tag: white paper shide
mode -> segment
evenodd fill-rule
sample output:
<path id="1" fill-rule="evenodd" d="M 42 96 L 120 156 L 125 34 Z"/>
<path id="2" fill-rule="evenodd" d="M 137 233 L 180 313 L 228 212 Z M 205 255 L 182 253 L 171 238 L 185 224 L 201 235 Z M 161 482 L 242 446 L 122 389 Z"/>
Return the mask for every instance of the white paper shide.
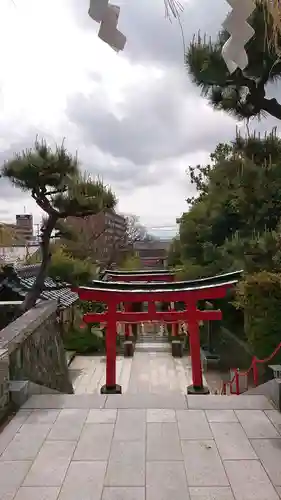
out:
<path id="1" fill-rule="evenodd" d="M 96 22 L 100 23 L 100 27 L 98 35 L 103 41 L 111 46 L 114 50 L 118 52 L 123 50 L 125 46 L 126 42 L 126 38 L 117 28 L 120 11 L 120 7 L 115 5 L 110 4 L 108 0 L 90 0 L 89 16 Z"/>
<path id="2" fill-rule="evenodd" d="M 253 28 L 248 24 L 247 20 L 255 9 L 255 2 L 252 0 L 226 0 L 232 8 L 232 10 L 227 17 L 222 26 L 231 35 L 224 45 L 222 51 L 222 56 L 227 66 L 230 73 L 232 73 L 238 68 L 244 70 L 248 64 L 248 57 L 245 48 L 245 46 L 255 33 Z"/>

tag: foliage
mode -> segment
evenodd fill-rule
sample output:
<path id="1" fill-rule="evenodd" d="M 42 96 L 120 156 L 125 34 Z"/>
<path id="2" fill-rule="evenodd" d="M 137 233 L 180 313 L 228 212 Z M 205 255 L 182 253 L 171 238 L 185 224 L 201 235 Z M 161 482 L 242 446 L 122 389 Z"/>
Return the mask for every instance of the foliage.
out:
<path id="1" fill-rule="evenodd" d="M 27 255 L 24 264 L 27 265 L 31 265 L 40 264 L 42 259 L 41 260 L 41 255 L 40 248 L 37 249 L 34 253 L 30 254 L 28 254 L 28 246 L 27 249 Z M 52 253 L 52 248 L 51 251 Z"/>
<path id="2" fill-rule="evenodd" d="M 14 244 L 17 240 L 17 238 L 15 232 L 9 227 L 4 224 L 1 224 L 0 227 L 0 269 L 5 263 L 5 247 L 9 247 Z"/>
<path id="3" fill-rule="evenodd" d="M 66 222 L 68 229 L 68 234 L 64 234 L 61 239 L 62 242 L 69 254 L 74 257 L 80 259 L 89 259 L 93 262 L 104 260 L 106 256 L 106 252 L 109 246 L 116 246 L 116 239 L 113 234 L 109 243 L 107 240 L 109 236 L 106 231 L 107 227 L 105 221 L 105 212 L 99 212 L 99 213 L 84 217 L 79 219 L 75 217 L 69 217 Z"/>
<path id="4" fill-rule="evenodd" d="M 64 344 L 66 349 L 75 351 L 75 352 L 83 354 L 97 352 L 101 353 L 105 352 L 105 343 L 106 329 L 102 323 L 83 324 L 83 315 L 90 312 L 97 313 L 103 313 L 106 309 L 106 304 L 98 302 L 86 301 L 78 301 L 78 310 L 79 314 L 77 315 L 76 322 L 71 331 L 65 335 Z M 119 347 L 121 343 L 121 338 L 117 333 L 116 340 L 116 346 Z M 79 323 L 76 323 L 78 319 Z"/>
<path id="5" fill-rule="evenodd" d="M 281 301 L 281 275 L 276 273 L 272 273 L 265 271 L 246 276 L 244 280 L 238 284 L 236 304 L 237 307 L 243 308 L 245 320 L 245 331 L 248 341 L 253 348 L 255 353 L 258 357 L 263 358 L 270 356 L 280 342 L 280 335 L 281 313 L 280 305 Z M 277 360 L 281 360 L 280 354 L 273 361 L 273 365 Z"/>
<path id="6" fill-rule="evenodd" d="M 44 287 L 44 283 L 51 260 L 50 241 L 55 228 L 70 216 L 82 218 L 89 215 L 96 214 L 104 210 L 114 208 L 116 201 L 115 197 L 110 188 L 106 187 L 100 179 L 95 179 L 90 176 L 83 175 L 79 169 L 78 158 L 71 155 L 63 145 L 56 147 L 54 151 L 50 148 L 44 140 L 40 142 L 36 139 L 34 148 L 15 155 L 12 159 L 4 164 L 1 171 L 2 177 L 6 177 L 17 187 L 23 191 L 29 192 L 39 207 L 44 211 L 46 215 L 41 232 L 41 246 L 42 260 L 39 272 L 34 283 L 23 304 L 24 311 L 34 306 Z"/>
<path id="7" fill-rule="evenodd" d="M 14 230 L 8 226 L 4 224 L 0 224 L 0 248 L 10 246 L 15 243 L 18 239 Z"/>
<path id="8" fill-rule="evenodd" d="M 173 267 L 174 268 L 178 266 L 180 267 L 182 265 L 181 254 L 181 249 L 180 240 L 178 236 L 173 239 L 171 244 L 168 250 L 168 255 L 167 262 L 169 267 Z"/>
<path id="9" fill-rule="evenodd" d="M 100 302 L 92 301 L 80 301 L 79 299 L 78 305 L 79 309 L 83 315 L 89 312 L 96 313 L 100 313 L 104 312 L 106 308 L 106 304 Z"/>
<path id="10" fill-rule="evenodd" d="M 221 54 L 222 48 L 230 35 L 225 31 L 221 31 L 215 41 L 199 36 L 194 38 L 186 53 L 186 65 L 194 83 L 201 88 L 203 94 L 215 109 L 222 110 L 242 119 L 269 114 L 281 120 L 281 106 L 275 98 L 266 98 L 266 85 L 277 81 L 281 75 L 281 67 L 280 54 L 281 37 L 279 32 L 274 44 L 267 44 L 265 40 L 273 38 L 272 15 L 268 12 L 264 12 L 265 6 L 258 2 L 257 6 L 249 20 L 256 33 L 245 46 L 249 61 L 247 68 L 243 72 L 238 68 L 234 73 L 230 74 Z"/>
<path id="11" fill-rule="evenodd" d="M 238 137 L 229 145 L 219 145 L 211 158 L 212 162 L 207 166 L 199 166 L 189 172 L 192 181 L 198 189 L 198 197 L 188 200 L 191 205 L 189 212 L 184 213 L 180 220 L 180 236 L 181 256 L 187 275 L 191 278 L 190 272 L 196 268 L 197 277 L 205 276 L 240 268 L 253 272 L 264 269 L 279 271 L 280 267 L 280 242 L 281 196 L 281 141 L 273 132 L 263 138 L 252 136 L 245 139 Z"/>
<path id="12" fill-rule="evenodd" d="M 66 350 L 74 351 L 79 354 L 82 354 L 98 352 L 104 352 L 105 348 L 105 342 L 104 337 L 102 331 L 94 327 L 88 325 L 82 328 L 73 328 L 69 330 L 64 340 L 64 345 Z"/>
<path id="13" fill-rule="evenodd" d="M 220 301 L 216 306 L 222 308 L 224 324 L 243 340 L 243 313 L 245 321 L 245 334 L 255 353 L 259 356 L 263 357 L 271 353 L 280 341 L 280 333 L 278 333 L 280 294 L 281 256 L 281 142 L 274 132 L 264 137 L 252 136 L 245 138 L 238 137 L 230 144 L 219 144 L 211 157 L 210 164 L 191 169 L 189 174 L 197 189 L 198 196 L 188 200 L 191 208 L 180 218 L 180 251 L 183 267 L 181 279 L 193 279 L 244 268 L 246 274 L 245 280 L 239 286 L 237 299 L 232 296 Z M 239 309 L 234 315 L 233 301 Z"/>
<path id="14" fill-rule="evenodd" d="M 59 247 L 53 254 L 48 273 L 49 276 L 55 280 L 61 281 L 76 285 L 89 283 L 95 276 L 95 268 L 91 262 L 73 258 L 67 253 L 63 247 Z"/>
<path id="15" fill-rule="evenodd" d="M 137 216 L 131 214 L 124 217 L 124 231 L 117 230 L 113 232 L 108 225 L 105 213 L 101 212 L 97 214 L 78 219 L 74 217 L 67 218 L 67 224 L 68 234 L 64 235 L 62 242 L 65 246 L 69 254 L 76 258 L 83 259 L 90 259 L 92 262 L 99 263 L 101 269 L 107 268 L 114 264 L 120 266 L 126 257 L 133 253 L 133 246 L 136 241 L 144 241 L 150 238 L 145 227 L 140 224 Z"/>
<path id="16" fill-rule="evenodd" d="M 128 256 L 121 266 L 120 267 L 121 269 L 130 271 L 139 270 L 141 269 L 141 262 L 139 257 L 134 255 L 132 256 Z"/>
<path id="17" fill-rule="evenodd" d="M 139 221 L 139 219 L 136 215 L 132 214 L 125 216 L 126 222 L 127 244 L 132 245 L 137 241 L 144 241 L 151 238 L 146 229 Z"/>

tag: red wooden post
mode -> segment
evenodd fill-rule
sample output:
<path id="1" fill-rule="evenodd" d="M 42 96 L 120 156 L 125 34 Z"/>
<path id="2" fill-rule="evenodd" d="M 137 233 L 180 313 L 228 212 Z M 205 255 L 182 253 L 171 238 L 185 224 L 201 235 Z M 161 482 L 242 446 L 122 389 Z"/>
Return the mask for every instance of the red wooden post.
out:
<path id="1" fill-rule="evenodd" d="M 101 394 L 121 394 L 122 390 L 121 386 L 116 383 L 116 334 L 117 336 L 116 327 L 116 304 L 112 302 L 108 304 L 108 315 L 106 331 L 106 384 L 101 387 Z"/>
<path id="2" fill-rule="evenodd" d="M 172 335 L 173 337 L 177 337 L 178 333 L 178 327 L 177 323 L 173 323 L 172 326 Z"/>
<path id="3" fill-rule="evenodd" d="M 178 324 L 176 323 L 172 323 L 172 337 L 177 337 L 178 333 Z M 175 308 L 174 302 L 171 302 L 170 307 L 171 310 L 174 310 Z"/>
<path id="4" fill-rule="evenodd" d="M 203 380 L 201 362 L 200 340 L 199 327 L 199 321 L 197 318 L 197 310 L 195 302 L 191 303 L 189 301 L 187 305 L 188 317 L 188 326 L 189 336 L 190 350 L 192 370 L 192 378 L 193 384 L 187 388 L 187 394 L 209 394 L 209 389 L 203 385 Z"/>
<path id="5" fill-rule="evenodd" d="M 129 323 L 125 323 L 125 340 L 128 340 L 128 338 L 130 335 L 130 325 Z M 123 305 L 125 306 L 125 310 L 126 312 L 130 312 L 132 310 L 131 305 L 132 304 L 126 303 Z"/>
<path id="6" fill-rule="evenodd" d="M 257 386 L 258 384 L 258 372 L 257 363 L 257 359 L 254 355 L 252 362 L 253 373 L 253 377 L 254 385 Z"/>
<path id="7" fill-rule="evenodd" d="M 239 374 L 239 373 L 238 369 L 235 369 L 235 383 L 236 395 L 240 395 Z"/>

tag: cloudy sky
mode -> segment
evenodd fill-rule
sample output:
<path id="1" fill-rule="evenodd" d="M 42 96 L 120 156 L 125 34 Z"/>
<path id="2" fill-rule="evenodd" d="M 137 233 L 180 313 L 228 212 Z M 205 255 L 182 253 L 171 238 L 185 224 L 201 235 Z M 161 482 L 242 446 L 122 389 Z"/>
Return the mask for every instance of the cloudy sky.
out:
<path id="1" fill-rule="evenodd" d="M 164 0 L 116 0 L 116 4 L 121 5 L 119 28 L 128 38 L 124 52 L 117 54 L 97 37 L 98 25 L 88 17 L 89 0 L 0 0 L 0 158 L 2 162 L 16 152 L 32 144 L 37 134 L 54 144 L 66 137 L 66 146 L 74 153 L 77 149 L 82 166 L 89 172 L 102 176 L 105 182 L 110 184 L 119 197 L 119 211 L 139 215 L 142 223 L 157 234 L 170 236 L 176 229 L 175 219 L 187 208 L 185 201 L 191 190 L 185 171 L 189 165 L 205 162 L 217 143 L 232 139 L 235 133 L 236 122 L 226 115 L 213 111 L 190 81 L 183 64 L 183 41 L 178 24 L 165 19 Z M 215 36 L 227 12 L 227 3 L 223 0 L 209 0 L 187 0 L 184 4 L 183 25 L 186 44 L 198 30 Z M 0 180 L 0 220 L 12 221 L 15 214 L 25 210 L 34 214 L 36 223 L 40 221 L 41 215 L 31 199 Z"/>

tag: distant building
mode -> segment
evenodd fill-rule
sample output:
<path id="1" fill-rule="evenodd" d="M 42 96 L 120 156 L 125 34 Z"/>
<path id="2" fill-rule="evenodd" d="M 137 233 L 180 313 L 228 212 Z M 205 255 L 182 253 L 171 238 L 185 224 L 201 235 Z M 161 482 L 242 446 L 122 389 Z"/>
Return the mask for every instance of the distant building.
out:
<path id="1" fill-rule="evenodd" d="M 14 264 L 14 265 L 26 262 L 28 259 L 30 257 L 40 250 L 39 245 L 28 244 L 26 245 L 22 245 L 4 246 L 0 246 L 0 266 L 4 264 Z"/>
<path id="2" fill-rule="evenodd" d="M 113 210 L 108 210 L 108 211 L 82 218 L 70 217 L 67 219 L 67 223 L 75 229 L 77 229 L 79 238 L 79 231 L 81 235 L 81 245 L 83 240 L 91 243 L 87 247 L 92 251 L 93 257 L 101 263 L 105 263 L 118 260 L 118 255 L 119 249 L 123 249 L 126 244 L 126 218 Z"/>
<path id="3" fill-rule="evenodd" d="M 16 224 L 12 223 L 0 223 L 0 225 L 10 229 L 17 242 L 24 244 L 33 240 L 33 218 L 32 214 L 17 214 L 16 217 Z"/>
<path id="4" fill-rule="evenodd" d="M 32 214 L 20 214 L 16 215 L 16 231 L 19 237 L 26 241 L 28 241 L 32 240 L 33 236 L 33 218 Z"/>
<path id="5" fill-rule="evenodd" d="M 141 264 L 143 268 L 161 268 L 166 267 L 167 263 L 167 257 L 168 251 L 171 241 L 169 240 L 146 240 L 142 241 L 136 241 L 133 246 L 135 255 L 139 257 Z"/>

